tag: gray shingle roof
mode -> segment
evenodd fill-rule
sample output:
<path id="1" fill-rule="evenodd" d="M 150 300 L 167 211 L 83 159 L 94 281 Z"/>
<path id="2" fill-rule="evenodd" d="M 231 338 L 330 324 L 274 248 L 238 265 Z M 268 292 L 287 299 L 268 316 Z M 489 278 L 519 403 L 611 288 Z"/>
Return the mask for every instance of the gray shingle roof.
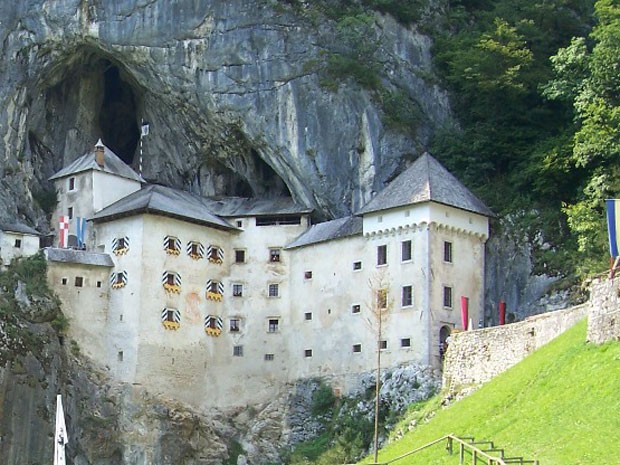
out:
<path id="1" fill-rule="evenodd" d="M 290 244 L 286 246 L 286 250 L 295 248 L 332 240 L 362 234 L 362 226 L 363 220 L 359 217 L 346 217 L 320 223 L 314 225 L 302 234 Z"/>
<path id="2" fill-rule="evenodd" d="M 48 261 L 64 263 L 90 265 L 94 266 L 113 267 L 114 263 L 109 255 L 105 254 L 72 249 L 54 248 L 45 248 L 44 251 Z"/>
<path id="3" fill-rule="evenodd" d="M 95 146 L 89 151 L 75 160 L 73 162 L 50 177 L 49 180 L 53 180 L 58 179 L 89 170 L 94 170 L 101 171 L 119 176 L 125 178 L 145 183 L 144 179 L 125 163 L 111 150 L 104 145 L 104 168 L 100 167 L 96 162 L 95 157 Z"/>
<path id="4" fill-rule="evenodd" d="M 20 223 L 0 223 L 0 230 L 10 232 L 14 232 L 24 234 L 32 235 L 41 236 L 41 233 L 34 229 L 24 224 Z"/>
<path id="5" fill-rule="evenodd" d="M 153 213 L 173 217 L 200 224 L 205 224 L 222 229 L 237 229 L 225 220 L 215 215 L 211 210 L 205 199 L 190 193 L 158 185 L 148 185 L 96 213 L 91 220 L 95 222 L 110 221 L 117 218 L 145 213 Z"/>
<path id="6" fill-rule="evenodd" d="M 487 216 L 495 216 L 493 212 L 435 159 L 430 154 L 426 153 L 421 156 L 408 168 L 394 179 L 391 183 L 364 206 L 357 214 L 363 214 L 425 202 L 432 201 Z"/>
<path id="7" fill-rule="evenodd" d="M 234 217 L 276 215 L 294 215 L 311 213 L 312 209 L 296 203 L 292 199 L 288 197 L 269 199 L 243 198 L 236 197 L 228 197 L 230 198 L 212 199 L 205 199 L 206 203 L 212 211 L 220 216 L 229 218 Z"/>

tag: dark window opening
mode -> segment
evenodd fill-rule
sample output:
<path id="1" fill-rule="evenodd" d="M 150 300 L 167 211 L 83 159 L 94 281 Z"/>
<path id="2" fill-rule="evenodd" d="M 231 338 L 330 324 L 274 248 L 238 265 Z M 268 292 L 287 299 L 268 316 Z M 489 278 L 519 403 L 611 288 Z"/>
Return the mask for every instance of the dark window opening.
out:
<path id="1" fill-rule="evenodd" d="M 301 225 L 301 215 L 294 215 L 292 216 L 272 216 L 256 217 L 256 226 L 262 226 L 285 225 Z"/>

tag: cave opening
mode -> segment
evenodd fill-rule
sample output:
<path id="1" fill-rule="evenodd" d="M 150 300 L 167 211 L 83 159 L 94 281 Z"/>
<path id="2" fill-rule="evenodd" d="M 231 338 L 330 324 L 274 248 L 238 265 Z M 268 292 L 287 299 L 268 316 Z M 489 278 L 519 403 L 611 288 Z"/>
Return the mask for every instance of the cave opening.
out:
<path id="1" fill-rule="evenodd" d="M 131 85 L 123 79 L 118 67 L 111 64 L 104 70 L 103 77 L 104 82 L 103 91 L 103 99 L 99 115 L 99 123 L 104 143 L 122 159 L 126 164 L 132 164 L 140 136 L 137 120 L 136 98 Z"/>

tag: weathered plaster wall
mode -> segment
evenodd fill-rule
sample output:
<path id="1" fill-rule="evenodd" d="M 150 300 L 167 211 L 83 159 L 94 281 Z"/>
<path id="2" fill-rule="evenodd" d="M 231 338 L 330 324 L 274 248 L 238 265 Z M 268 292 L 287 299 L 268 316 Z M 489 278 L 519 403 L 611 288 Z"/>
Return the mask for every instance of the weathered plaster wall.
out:
<path id="1" fill-rule="evenodd" d="M 524 321 L 506 325 L 453 334 L 446 356 L 443 377 L 443 385 L 450 393 L 457 392 L 463 388 L 475 386 L 486 382 L 521 361 L 527 356 L 565 331 L 587 315 L 590 305 L 583 305 L 531 317 Z"/>
<path id="2" fill-rule="evenodd" d="M 600 278 L 594 281 L 591 286 L 589 319 L 588 320 L 588 341 L 595 343 L 602 343 L 609 340 L 620 340 L 620 278 L 616 277 L 613 281 L 606 278 Z"/>

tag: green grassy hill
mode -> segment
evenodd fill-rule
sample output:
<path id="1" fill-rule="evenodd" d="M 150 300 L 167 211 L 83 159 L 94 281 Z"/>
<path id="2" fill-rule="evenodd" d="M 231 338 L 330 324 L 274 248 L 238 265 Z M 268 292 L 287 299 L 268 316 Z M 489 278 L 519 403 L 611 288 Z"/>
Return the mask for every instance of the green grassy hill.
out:
<path id="1" fill-rule="evenodd" d="M 620 347 L 620 343 L 613 342 L 600 346 L 589 345 L 585 342 L 587 322 L 583 321 L 555 340 L 528 357 L 521 363 L 494 379 L 472 395 L 440 411 L 427 423 L 422 424 L 399 440 L 388 445 L 380 451 L 379 462 L 385 462 L 450 433 L 460 436 L 473 436 L 478 440 L 492 440 L 500 447 L 505 448 L 508 455 L 540 460 L 542 465 L 620 464 Z M 421 453 L 394 463 L 412 465 L 459 464 L 458 452 L 450 457 L 445 450 L 445 442 Z"/>

